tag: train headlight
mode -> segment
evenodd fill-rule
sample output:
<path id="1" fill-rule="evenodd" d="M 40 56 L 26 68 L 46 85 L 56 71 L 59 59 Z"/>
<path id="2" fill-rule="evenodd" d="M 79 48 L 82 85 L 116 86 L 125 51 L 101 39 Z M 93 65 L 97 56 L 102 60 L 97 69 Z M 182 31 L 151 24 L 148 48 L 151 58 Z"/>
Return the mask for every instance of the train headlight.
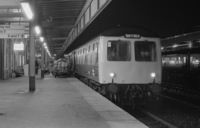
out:
<path id="1" fill-rule="evenodd" d="M 156 73 L 152 72 L 151 74 L 151 78 L 155 78 L 156 77 Z"/>
<path id="2" fill-rule="evenodd" d="M 116 75 L 115 73 L 111 72 L 110 75 L 110 77 L 114 78 Z"/>

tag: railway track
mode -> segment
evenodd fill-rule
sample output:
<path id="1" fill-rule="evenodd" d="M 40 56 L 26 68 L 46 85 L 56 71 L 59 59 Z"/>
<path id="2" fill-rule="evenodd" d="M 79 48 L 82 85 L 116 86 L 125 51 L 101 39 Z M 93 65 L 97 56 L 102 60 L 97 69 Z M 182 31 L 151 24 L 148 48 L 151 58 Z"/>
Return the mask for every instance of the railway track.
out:
<path id="1" fill-rule="evenodd" d="M 163 86 L 163 90 L 167 90 L 167 91 L 182 95 L 194 98 L 196 98 L 200 99 L 200 94 L 199 90 L 194 89 L 190 88 L 184 88 L 178 85 L 174 84 L 172 84 L 164 83 Z"/>
<path id="2" fill-rule="evenodd" d="M 200 103 L 196 101 L 200 101 L 200 92 L 196 90 L 192 89 L 186 89 L 180 86 L 173 85 L 173 86 L 168 84 L 164 84 L 163 87 L 162 94 L 166 96 L 181 100 L 181 101 L 186 102 L 190 104 L 192 104 L 196 106 L 200 106 Z"/>
<path id="3" fill-rule="evenodd" d="M 178 127 L 160 118 L 152 113 L 142 109 L 140 109 L 141 112 L 147 115 L 151 118 L 160 123 L 161 124 L 157 124 L 156 126 L 149 126 L 152 127 L 159 127 L 157 126 L 161 127 L 175 128 L 179 128 Z"/>
<path id="4" fill-rule="evenodd" d="M 150 102 L 149 104 L 142 108 L 130 109 L 130 107 L 121 107 L 123 109 L 142 122 L 150 128 L 199 128 L 200 126 L 200 107 L 192 105 L 187 102 L 184 102 L 180 100 L 166 96 L 162 95 L 163 97 L 163 101 L 155 102 Z"/>
<path id="5" fill-rule="evenodd" d="M 151 128 L 199 128 L 200 126 L 200 108 L 192 105 L 189 105 L 180 101 L 165 97 L 160 105 L 156 105 L 160 103 L 151 103 L 144 108 L 140 108 L 135 110 L 130 111 L 130 109 L 128 112 L 146 125 Z"/>
<path id="6" fill-rule="evenodd" d="M 178 128 L 178 127 L 167 121 L 163 119 L 162 120 L 162 116 L 160 117 L 154 114 L 147 109 L 143 108 L 139 108 L 131 109 L 133 108 L 123 106 L 123 107 L 118 104 L 117 105 L 114 101 L 110 101 L 112 102 L 121 108 L 126 111 L 134 117 L 136 118 L 146 125 L 150 128 Z"/>
<path id="7" fill-rule="evenodd" d="M 162 95 L 163 96 L 162 100 L 158 102 L 153 101 L 150 102 L 146 105 L 145 106 L 133 109 L 129 106 L 129 107 L 124 106 L 120 106 L 120 104 L 116 104 L 115 101 L 113 101 L 109 100 L 124 110 L 131 114 L 131 115 L 139 120 L 150 128 L 200 128 L 200 107 L 196 107 L 193 105 L 189 105 L 188 102 L 180 102 L 180 98 L 178 101 L 178 99 L 174 100 L 176 98 L 172 98 L 168 96 Z M 176 91 L 172 91 L 170 92 L 174 92 Z M 179 94 L 181 93 L 176 93 Z"/>
<path id="8" fill-rule="evenodd" d="M 118 105 L 121 108 L 126 111 L 134 117 L 136 118 L 150 128 L 179 128 L 170 123 L 157 116 L 149 111 L 141 108 L 130 109 L 132 108 L 128 107 L 127 108 L 123 106 L 124 107 L 122 107 Z M 112 100 L 111 102 L 113 102 L 115 104 Z"/>

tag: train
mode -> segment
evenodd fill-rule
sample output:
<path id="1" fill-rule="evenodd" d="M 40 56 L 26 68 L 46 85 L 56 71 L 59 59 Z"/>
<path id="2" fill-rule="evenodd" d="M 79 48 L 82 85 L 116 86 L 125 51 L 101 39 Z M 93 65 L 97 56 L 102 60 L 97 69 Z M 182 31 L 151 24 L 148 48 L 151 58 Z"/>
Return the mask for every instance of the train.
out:
<path id="1" fill-rule="evenodd" d="M 71 65 L 70 61 L 69 56 L 65 56 L 67 57 L 54 61 L 53 67 L 51 68 L 53 68 L 52 73 L 53 74 L 55 78 L 60 77 L 68 77 L 72 74 L 71 71 Z"/>
<path id="2" fill-rule="evenodd" d="M 161 50 L 160 38 L 155 36 L 155 34 L 144 29 L 136 28 L 116 28 L 105 31 L 83 45 L 75 49 L 69 53 L 71 60 L 72 68 L 74 75 L 85 83 L 92 88 L 109 99 L 119 104 L 134 107 L 138 104 L 143 104 L 146 99 L 158 98 L 158 97 L 161 92 L 162 73 Z"/>
<path id="3" fill-rule="evenodd" d="M 167 85 L 173 88 L 177 87 L 188 90 L 196 90 L 196 91 L 200 90 L 200 39 L 200 31 L 195 31 L 197 32 L 193 32 L 176 36 L 173 37 L 169 37 L 161 40 L 162 45 L 163 43 L 162 52 L 162 70 L 163 74 L 162 77 L 163 85 Z"/>

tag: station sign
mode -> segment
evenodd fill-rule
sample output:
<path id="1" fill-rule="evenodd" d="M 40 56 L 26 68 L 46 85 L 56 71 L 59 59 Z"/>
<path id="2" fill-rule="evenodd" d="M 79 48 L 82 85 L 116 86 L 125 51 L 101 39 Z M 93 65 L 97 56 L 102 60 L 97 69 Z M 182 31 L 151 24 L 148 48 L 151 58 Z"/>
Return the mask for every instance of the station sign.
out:
<path id="1" fill-rule="evenodd" d="M 0 34 L 24 34 L 25 32 L 25 30 L 21 29 L 17 29 L 19 30 L 15 29 L 11 30 L 13 29 L 0 29 Z"/>
<path id="2" fill-rule="evenodd" d="M 12 39 L 19 38 L 27 38 L 25 34 L 0 34 L 0 39 L 4 38 L 2 39 L 8 39 L 8 38 Z"/>
<path id="3" fill-rule="evenodd" d="M 11 38 L 25 38 L 25 33 L 27 33 L 26 28 L 25 30 L 25 26 L 21 25 L 0 25 L 0 38 L 6 38 L 4 39 Z"/>
<path id="4" fill-rule="evenodd" d="M 0 25 L 0 34 L 24 34 L 25 32 L 25 26 L 19 25 Z"/>
<path id="5" fill-rule="evenodd" d="M 7 29 L 5 30 L 10 29 L 15 29 L 13 30 L 18 29 L 24 29 L 25 31 L 25 26 L 21 25 L 0 25 L 0 29 Z"/>
<path id="6" fill-rule="evenodd" d="M 23 51 L 24 49 L 24 44 L 22 43 L 18 44 L 14 44 L 14 47 L 13 47 L 15 51 Z"/>

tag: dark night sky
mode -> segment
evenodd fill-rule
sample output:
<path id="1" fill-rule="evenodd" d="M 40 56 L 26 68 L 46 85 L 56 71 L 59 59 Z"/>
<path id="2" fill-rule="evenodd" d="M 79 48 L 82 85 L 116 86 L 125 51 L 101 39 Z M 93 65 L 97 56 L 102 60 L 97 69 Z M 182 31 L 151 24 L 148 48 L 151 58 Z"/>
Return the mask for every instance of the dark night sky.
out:
<path id="1" fill-rule="evenodd" d="M 164 38 L 193 31 L 200 25 L 199 12 L 199 5 L 197 1 L 189 0 L 191 1 L 165 0 L 113 0 L 100 14 L 85 30 L 75 41 L 68 51 L 68 52 L 72 49 L 76 48 L 78 45 L 82 45 L 85 41 L 89 40 L 95 36 L 109 28 L 115 27 L 119 25 L 122 26 L 138 26 L 146 28 L 156 33 L 159 37 Z"/>
<path id="2" fill-rule="evenodd" d="M 123 25 L 128 25 L 141 26 L 152 30 L 159 34 L 162 38 L 181 33 L 188 31 L 194 27 L 200 25 L 199 14 L 199 4 L 196 2 L 191 1 L 193 0 L 187 1 L 165 0 L 113 0 L 114 2 L 110 4 L 110 7 L 105 10 L 102 14 L 103 19 L 106 19 L 116 24 L 117 23 Z"/>

